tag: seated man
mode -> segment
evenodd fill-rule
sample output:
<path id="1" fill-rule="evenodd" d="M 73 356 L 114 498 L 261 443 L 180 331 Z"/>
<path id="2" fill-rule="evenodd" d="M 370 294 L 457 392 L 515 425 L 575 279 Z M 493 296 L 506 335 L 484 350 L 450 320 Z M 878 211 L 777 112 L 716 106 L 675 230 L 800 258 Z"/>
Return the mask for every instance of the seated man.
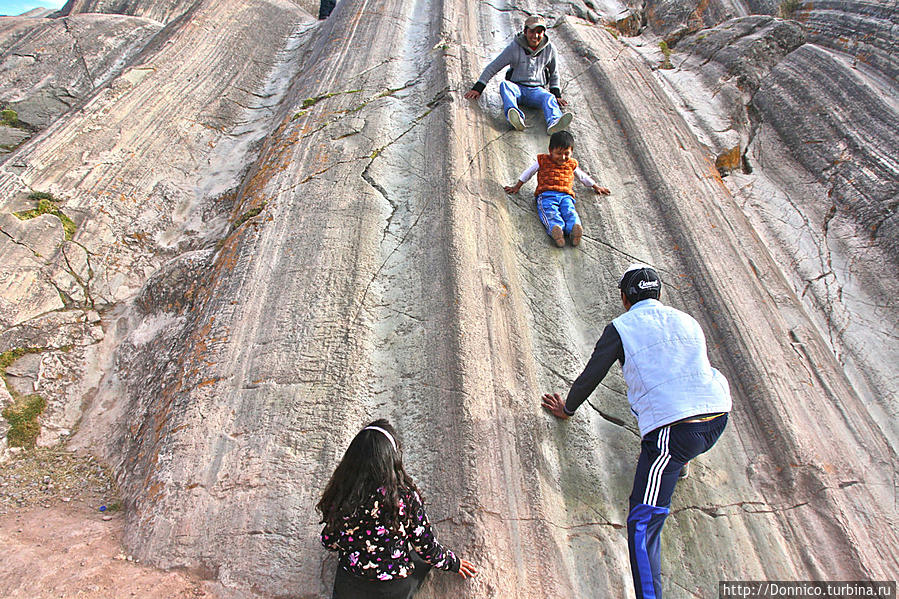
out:
<path id="1" fill-rule="evenodd" d="M 525 21 L 523 33 L 518 35 L 484 70 L 479 79 L 465 95 L 466 99 L 474 100 L 480 96 L 490 79 L 505 66 L 511 66 L 506 78 L 500 85 L 500 93 L 503 103 L 503 111 L 510 124 L 519 131 L 525 128 L 524 115 L 519 108 L 519 104 L 543 108 L 548 135 L 568 129 L 572 118 L 571 113 L 562 113 L 560 106 L 567 106 L 567 102 L 562 99 L 554 49 L 546 35 L 546 22 L 541 16 L 531 16 Z M 549 92 L 544 88 L 549 84 Z"/>

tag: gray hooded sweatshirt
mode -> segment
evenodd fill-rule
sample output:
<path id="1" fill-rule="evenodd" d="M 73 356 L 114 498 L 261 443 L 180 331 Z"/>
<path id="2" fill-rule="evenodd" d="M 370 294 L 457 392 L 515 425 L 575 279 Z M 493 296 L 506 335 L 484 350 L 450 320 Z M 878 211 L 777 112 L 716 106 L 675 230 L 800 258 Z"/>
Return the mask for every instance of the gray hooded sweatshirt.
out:
<path id="1" fill-rule="evenodd" d="M 481 93 L 490 79 L 506 66 L 512 66 L 511 81 L 520 85 L 532 87 L 544 87 L 549 86 L 549 91 L 558 98 L 561 94 L 557 65 L 554 49 L 546 35 L 537 49 L 531 50 L 524 34 L 520 33 L 515 38 L 484 70 L 472 89 Z"/>

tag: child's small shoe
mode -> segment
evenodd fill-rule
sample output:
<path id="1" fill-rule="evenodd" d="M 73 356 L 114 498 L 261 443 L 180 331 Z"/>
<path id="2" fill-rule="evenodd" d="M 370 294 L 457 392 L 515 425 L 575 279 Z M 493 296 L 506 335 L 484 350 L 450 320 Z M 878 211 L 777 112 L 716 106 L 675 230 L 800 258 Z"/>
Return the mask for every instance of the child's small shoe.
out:
<path id="1" fill-rule="evenodd" d="M 525 129 L 525 124 L 519 111 L 514 108 L 510 108 L 507 112 L 507 119 L 514 129 L 521 131 Z"/>
<path id="2" fill-rule="evenodd" d="M 578 246 L 582 238 L 583 233 L 583 229 L 582 225 L 578 223 L 573 226 L 571 231 L 570 238 L 572 246 Z"/>
<path id="3" fill-rule="evenodd" d="M 562 227 L 556 224 L 551 231 L 551 236 L 558 247 L 564 247 L 565 243 L 564 234 Z"/>
<path id="4" fill-rule="evenodd" d="M 572 113 L 568 112 L 563 114 L 562 116 L 549 124 L 547 128 L 547 134 L 550 135 L 560 131 L 564 131 L 568 129 L 571 123 L 573 117 Z"/>

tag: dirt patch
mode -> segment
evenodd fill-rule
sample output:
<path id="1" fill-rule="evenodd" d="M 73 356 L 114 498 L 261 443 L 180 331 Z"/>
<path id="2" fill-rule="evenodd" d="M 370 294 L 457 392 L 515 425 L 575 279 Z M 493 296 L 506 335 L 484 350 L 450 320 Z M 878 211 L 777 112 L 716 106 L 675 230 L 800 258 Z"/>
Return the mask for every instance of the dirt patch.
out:
<path id="1" fill-rule="evenodd" d="M 167 572 L 135 562 L 122 546 L 124 515 L 118 508 L 115 486 L 103 467 L 93 457 L 64 451 L 42 449 L 18 454 L 0 467 L 0 598 L 95 599 L 150 597 L 173 599 L 216 598 L 223 597 L 219 584 L 197 579 L 181 572 Z"/>
<path id="2" fill-rule="evenodd" d="M 56 448 L 39 448 L 32 450 L 11 450 L 12 458 L 0 465 L 0 515 L 7 514 L 13 511 L 36 506 L 48 507 L 55 502 L 67 503 L 74 502 L 93 507 L 98 511 L 116 511 L 121 506 L 115 484 L 108 472 L 92 455 L 79 454 Z"/>

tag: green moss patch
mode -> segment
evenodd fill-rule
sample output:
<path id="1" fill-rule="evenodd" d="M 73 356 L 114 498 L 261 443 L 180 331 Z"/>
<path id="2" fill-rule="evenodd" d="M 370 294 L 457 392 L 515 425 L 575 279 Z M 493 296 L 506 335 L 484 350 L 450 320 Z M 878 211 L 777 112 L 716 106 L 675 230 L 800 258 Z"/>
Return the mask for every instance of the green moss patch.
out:
<path id="1" fill-rule="evenodd" d="M 50 214 L 57 217 L 61 222 L 63 226 L 65 234 L 65 240 L 70 241 L 73 237 L 78 226 L 55 205 L 51 199 L 42 198 L 38 200 L 38 206 L 31 210 L 14 213 L 20 220 L 28 220 L 44 214 Z"/>
<path id="2" fill-rule="evenodd" d="M 664 69 L 672 69 L 674 68 L 670 60 L 670 57 L 672 52 L 666 41 L 661 41 L 659 44 L 660 49 L 664 57 L 663 61 L 659 68 Z"/>
<path id="3" fill-rule="evenodd" d="M 260 214 L 265 207 L 267 202 L 262 202 L 260 205 L 249 210 L 242 214 L 232 225 L 231 230 L 234 231 L 250 219 Z"/>
<path id="4" fill-rule="evenodd" d="M 9 109 L 5 109 L 0 112 L 0 124 L 9 127 L 21 127 L 22 123 L 18 120 L 18 116 L 15 110 Z"/>
<path id="5" fill-rule="evenodd" d="M 358 93 L 362 91 L 361 89 L 355 89 L 353 90 L 335 92 L 330 92 L 316 96 L 307 98 L 304 100 L 301 106 L 302 110 L 293 115 L 292 120 L 294 120 L 303 116 L 316 104 L 320 101 L 326 99 L 339 95 L 345 94 Z"/>
<path id="6" fill-rule="evenodd" d="M 27 354 L 40 353 L 44 351 L 44 348 L 32 347 L 26 347 L 24 348 L 15 348 L 7 351 L 0 354 L 0 373 L 5 377 L 7 368 L 18 359 Z"/>
<path id="7" fill-rule="evenodd" d="M 36 394 L 22 396 L 10 385 L 6 383 L 7 369 L 14 362 L 26 354 L 41 353 L 45 349 L 35 347 L 13 348 L 0 354 L 0 373 L 9 393 L 13 398 L 13 403 L 3 409 L 0 413 L 10 426 L 7 436 L 8 446 L 17 447 L 33 448 L 40 429 L 38 417 L 46 407 L 45 399 Z"/>
<path id="8" fill-rule="evenodd" d="M 7 442 L 10 447 L 22 447 L 28 449 L 34 448 L 40 429 L 38 418 L 46 406 L 46 402 L 40 395 L 32 394 L 25 396 L 21 396 L 15 399 L 13 403 L 2 410 L 2 416 L 6 419 L 10 426 L 7 436 Z"/>

